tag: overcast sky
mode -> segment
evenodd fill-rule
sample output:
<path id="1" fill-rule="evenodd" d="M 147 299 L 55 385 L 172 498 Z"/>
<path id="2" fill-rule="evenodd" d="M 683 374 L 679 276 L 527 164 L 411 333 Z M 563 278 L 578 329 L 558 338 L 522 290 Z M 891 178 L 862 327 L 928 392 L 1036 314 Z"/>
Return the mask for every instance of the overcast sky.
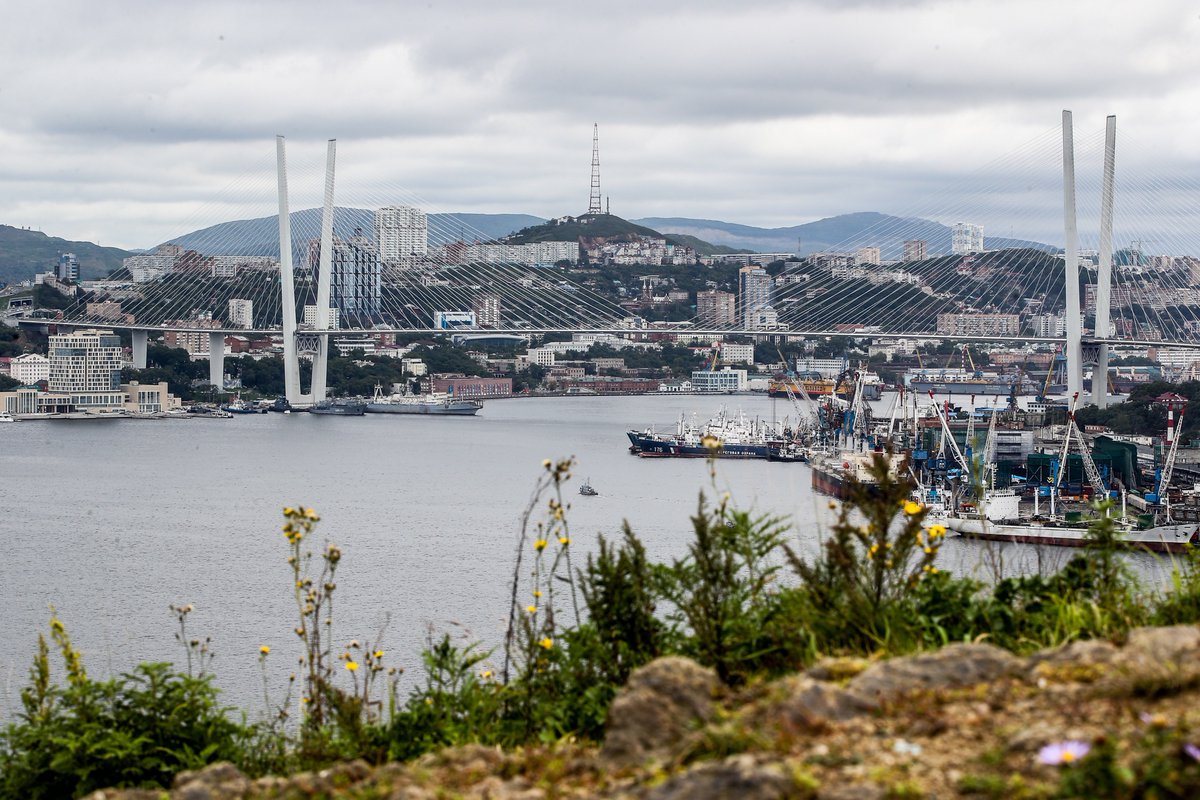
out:
<path id="1" fill-rule="evenodd" d="M 275 133 L 287 134 L 294 208 L 318 204 L 324 139 L 338 138 L 339 204 L 420 197 L 430 210 L 526 213 L 549 217 L 587 210 L 593 122 L 599 123 L 603 192 L 621 217 L 684 216 L 775 228 L 853 211 L 968 217 L 993 232 L 1060 241 L 1061 203 L 1056 131 L 1062 108 L 1073 108 L 1081 157 L 1096 162 L 1105 113 L 1119 115 L 1118 176 L 1132 183 L 1133 175 L 1173 182 L 1175 213 L 1190 209 L 1180 190 L 1200 169 L 1200 7 L 1194 0 L 945 2 L 701 0 L 378 2 L 122 2 L 13 0 L 0 33 L 0 222 L 120 247 L 145 247 L 217 221 L 273 213 Z"/>

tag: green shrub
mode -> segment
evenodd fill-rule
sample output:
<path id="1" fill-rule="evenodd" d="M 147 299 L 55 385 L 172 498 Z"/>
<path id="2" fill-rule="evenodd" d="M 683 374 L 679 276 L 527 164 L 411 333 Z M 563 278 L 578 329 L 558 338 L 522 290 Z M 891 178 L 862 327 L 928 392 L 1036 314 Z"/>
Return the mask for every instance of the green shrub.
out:
<path id="1" fill-rule="evenodd" d="M 144 664 L 114 679 L 99 682 L 89 678 L 60 621 L 52 619 L 52 633 L 64 658 L 68 680 L 66 688 L 51 684 L 48 647 L 41 636 L 31 672 L 31 685 L 22 692 L 23 713 L 0 734 L 0 798 L 54 799 L 79 796 L 105 787 L 168 787 L 177 772 L 222 760 L 241 761 L 244 754 L 241 744 L 252 732 L 230 720 L 217 702 L 217 692 L 208 676 L 194 677 L 174 671 L 169 663 Z"/>

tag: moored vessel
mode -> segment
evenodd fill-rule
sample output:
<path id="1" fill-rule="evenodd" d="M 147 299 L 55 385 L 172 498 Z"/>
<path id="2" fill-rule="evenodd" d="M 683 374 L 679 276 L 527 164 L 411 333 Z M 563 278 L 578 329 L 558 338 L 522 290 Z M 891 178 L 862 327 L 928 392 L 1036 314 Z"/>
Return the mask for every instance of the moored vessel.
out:
<path id="1" fill-rule="evenodd" d="M 457 416 L 473 416 L 484 406 L 476 400 L 455 398 L 452 394 L 442 393 L 434 393 L 423 395 L 399 395 L 383 396 L 379 385 L 376 385 L 373 399 L 365 405 L 365 410 L 369 413 L 434 415 Z"/>

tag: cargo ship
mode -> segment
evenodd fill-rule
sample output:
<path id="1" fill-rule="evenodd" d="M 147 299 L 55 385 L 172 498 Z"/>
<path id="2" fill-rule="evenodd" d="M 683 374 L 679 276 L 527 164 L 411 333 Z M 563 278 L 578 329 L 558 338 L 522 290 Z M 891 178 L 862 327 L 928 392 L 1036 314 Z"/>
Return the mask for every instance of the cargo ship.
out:
<path id="1" fill-rule="evenodd" d="M 1019 385 L 1017 378 L 997 375 L 986 375 L 980 372 L 947 369 L 935 371 L 923 371 L 911 373 L 907 376 L 907 384 L 912 391 L 924 394 L 931 391 L 936 394 L 948 394 L 986 396 L 1009 396 L 1017 392 Z"/>
<path id="2" fill-rule="evenodd" d="M 775 397 L 799 396 L 806 392 L 810 397 L 826 397 L 832 395 L 848 400 L 852 397 L 854 389 L 854 380 L 843 381 L 825 378 L 802 378 L 781 376 L 771 380 L 768 385 L 768 396 Z M 882 398 L 883 384 L 880 378 L 872 373 L 866 373 L 862 385 L 863 399 L 871 402 Z"/>
<path id="3" fill-rule="evenodd" d="M 809 461 L 811 469 L 813 490 L 841 499 L 845 497 L 845 484 L 852 480 L 868 486 L 878 482 L 870 470 L 877 455 L 888 461 L 889 471 L 893 478 L 898 476 L 905 457 L 901 454 L 876 451 L 856 452 L 843 451 L 820 455 L 810 456 Z"/>

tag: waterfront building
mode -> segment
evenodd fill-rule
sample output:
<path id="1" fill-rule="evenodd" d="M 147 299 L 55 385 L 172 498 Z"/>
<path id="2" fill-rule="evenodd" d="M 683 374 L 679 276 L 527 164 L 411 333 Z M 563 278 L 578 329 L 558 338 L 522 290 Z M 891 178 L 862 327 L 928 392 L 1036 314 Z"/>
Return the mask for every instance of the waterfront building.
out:
<path id="1" fill-rule="evenodd" d="M 697 292 L 697 313 L 698 323 L 704 327 L 728 327 L 736 324 L 736 296 L 732 293 L 712 289 Z"/>
<path id="2" fill-rule="evenodd" d="M 234 298 L 229 300 L 228 305 L 228 311 L 229 325 L 245 329 L 249 329 L 253 327 L 253 300 Z"/>
<path id="3" fill-rule="evenodd" d="M 1020 335 L 1020 325 L 1019 316 L 1015 314 L 949 313 L 937 315 L 936 333 L 947 335 L 1012 337 Z"/>
<path id="4" fill-rule="evenodd" d="M 512 397 L 512 378 L 460 377 L 443 377 L 433 379 L 432 384 L 434 392 L 449 393 L 457 399 L 491 399 Z"/>
<path id="5" fill-rule="evenodd" d="M 24 385 L 31 385 L 43 381 L 48 381 L 50 359 L 39 354 L 27 353 L 12 358 L 9 369 L 10 377 Z"/>
<path id="6" fill-rule="evenodd" d="M 479 328 L 494 328 L 499 327 L 501 320 L 501 298 L 495 294 L 485 294 L 476 297 L 471 305 Z"/>
<path id="7" fill-rule="evenodd" d="M 739 269 L 738 278 L 738 311 L 745 327 L 750 328 L 754 327 L 751 323 L 757 312 L 770 305 L 772 283 L 770 275 L 761 267 L 748 265 Z"/>
<path id="8" fill-rule="evenodd" d="M 428 216 L 419 208 L 401 205 L 381 208 L 375 211 L 375 230 L 379 259 L 386 264 L 403 268 L 412 268 L 428 253 Z"/>
<path id="9" fill-rule="evenodd" d="M 48 387 L 50 392 L 75 393 L 114 393 L 119 391 L 122 360 L 121 338 L 112 331 L 89 329 L 49 336 L 49 362 Z M 102 403 L 106 405 L 120 404 L 120 400 Z"/>
<path id="10" fill-rule="evenodd" d="M 958 222 L 952 228 L 952 252 L 957 255 L 963 255 L 980 252 L 984 250 L 983 226 L 964 222 Z"/>
<path id="11" fill-rule="evenodd" d="M 746 390 L 748 378 L 748 370 L 725 367 L 720 370 L 702 370 L 692 371 L 691 382 L 695 391 L 715 393 L 742 391 Z"/>
<path id="12" fill-rule="evenodd" d="M 903 241 L 903 260 L 907 262 L 912 261 L 920 261 L 928 258 L 928 244 L 926 240 L 917 239 Z"/>

